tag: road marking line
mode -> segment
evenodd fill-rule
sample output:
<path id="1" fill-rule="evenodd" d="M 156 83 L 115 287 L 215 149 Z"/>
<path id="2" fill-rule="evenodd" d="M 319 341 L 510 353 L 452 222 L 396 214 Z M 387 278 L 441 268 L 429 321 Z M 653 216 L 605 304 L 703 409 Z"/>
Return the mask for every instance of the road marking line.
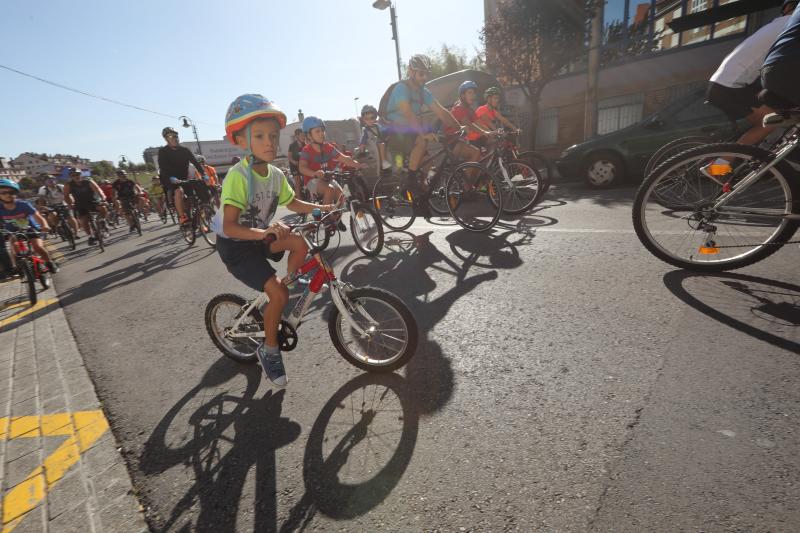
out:
<path id="1" fill-rule="evenodd" d="M 17 321 L 35 312 L 54 304 L 58 303 L 58 299 L 47 299 L 43 300 L 40 300 L 33 306 L 9 317 L 5 319 L 0 320 L 0 328 Z"/>
<path id="2" fill-rule="evenodd" d="M 7 492 L 3 502 L 3 526 L 2 533 L 10 533 L 32 509 L 36 507 L 53 487 L 78 460 L 81 454 L 89 449 L 108 429 L 109 425 L 102 411 L 97 410 L 47 415 L 0 419 L 0 439 L 28 438 L 66 436 L 66 440 L 38 466 L 20 483 Z"/>

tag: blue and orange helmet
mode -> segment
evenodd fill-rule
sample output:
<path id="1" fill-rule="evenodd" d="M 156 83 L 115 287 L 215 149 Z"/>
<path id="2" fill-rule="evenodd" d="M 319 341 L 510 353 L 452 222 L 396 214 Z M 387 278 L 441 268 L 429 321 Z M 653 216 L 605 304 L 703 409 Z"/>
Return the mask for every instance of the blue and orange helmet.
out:
<path id="1" fill-rule="evenodd" d="M 230 142 L 235 144 L 234 133 L 240 131 L 257 118 L 272 118 L 277 120 L 281 129 L 285 128 L 287 120 L 286 116 L 275 103 L 271 101 L 259 94 L 245 94 L 238 97 L 230 104 L 226 114 L 225 125 L 226 135 Z"/>

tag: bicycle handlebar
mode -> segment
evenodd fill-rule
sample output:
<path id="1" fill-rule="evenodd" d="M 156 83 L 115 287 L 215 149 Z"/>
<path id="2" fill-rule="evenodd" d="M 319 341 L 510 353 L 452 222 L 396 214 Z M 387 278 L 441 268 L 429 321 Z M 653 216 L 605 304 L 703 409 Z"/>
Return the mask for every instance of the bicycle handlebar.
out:
<path id="1" fill-rule="evenodd" d="M 329 217 L 334 214 L 347 211 L 345 208 L 340 208 L 332 210 L 323 216 L 321 210 L 315 208 L 312 212 L 312 216 L 314 220 L 299 224 L 293 224 L 288 226 L 290 232 L 295 232 L 298 230 L 303 231 L 318 227 Z M 263 240 L 267 245 L 278 239 L 274 234 L 270 233 L 265 236 Z"/>

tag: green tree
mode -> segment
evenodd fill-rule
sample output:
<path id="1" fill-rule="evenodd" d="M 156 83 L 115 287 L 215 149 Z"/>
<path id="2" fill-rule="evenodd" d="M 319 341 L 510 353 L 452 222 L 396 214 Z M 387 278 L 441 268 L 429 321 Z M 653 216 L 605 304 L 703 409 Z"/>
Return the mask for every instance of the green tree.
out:
<path id="1" fill-rule="evenodd" d="M 432 70 L 431 77 L 432 79 L 465 69 L 485 70 L 485 63 L 483 57 L 479 52 L 469 60 L 465 51 L 457 47 L 454 47 L 443 43 L 439 50 L 429 49 L 428 54 L 431 59 L 432 65 Z"/>
<path id="2" fill-rule="evenodd" d="M 114 175 L 115 170 L 112 164 L 106 161 L 102 161 L 95 163 L 91 166 L 91 170 L 92 176 L 97 177 L 104 178 L 108 178 Z"/>
<path id="3" fill-rule="evenodd" d="M 486 49 L 486 62 L 497 75 L 509 82 L 519 86 L 529 103 L 532 120 L 529 130 L 529 140 L 532 146 L 535 142 L 535 128 L 531 127 L 538 119 L 539 98 L 544 86 L 576 59 L 585 54 L 588 30 L 588 20 L 602 0 L 583 0 L 580 4 L 555 0 L 500 0 L 496 17 L 487 20 L 481 33 Z"/>
<path id="4" fill-rule="evenodd" d="M 34 190 L 37 186 L 36 182 L 32 177 L 25 176 L 19 180 L 18 184 L 22 190 Z"/>

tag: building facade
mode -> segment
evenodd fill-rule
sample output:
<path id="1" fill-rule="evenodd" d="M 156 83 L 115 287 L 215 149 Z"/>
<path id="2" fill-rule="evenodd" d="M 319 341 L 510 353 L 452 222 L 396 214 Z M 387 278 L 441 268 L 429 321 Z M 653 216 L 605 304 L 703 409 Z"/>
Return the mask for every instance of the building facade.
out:
<path id="1" fill-rule="evenodd" d="M 15 157 L 12 164 L 17 168 L 23 169 L 29 176 L 34 177 L 45 174 L 50 175 L 56 175 L 61 173 L 62 169 L 66 166 L 72 166 L 87 170 L 90 166 L 90 161 L 77 155 L 76 156 L 61 154 L 50 155 L 27 152 Z"/>
<path id="2" fill-rule="evenodd" d="M 8 159 L 0 156 L 0 179 L 9 179 L 15 182 L 19 182 L 20 180 L 28 175 L 24 169 L 16 166 Z"/>
<path id="3" fill-rule="evenodd" d="M 604 5 L 601 62 L 598 83 L 597 135 L 603 135 L 631 125 L 656 112 L 669 102 L 705 85 L 726 55 L 745 38 L 779 15 L 779 1 L 765 0 L 749 13 L 676 33 L 668 25 L 683 16 L 710 12 L 722 6 L 745 0 L 608 0 Z M 552 81 L 544 88 L 539 101 L 539 120 L 532 125 L 528 104 L 520 89 L 511 87 L 506 92 L 506 100 L 513 110 L 517 122 L 536 130 L 535 148 L 552 157 L 558 157 L 563 149 L 584 140 L 587 76 L 585 58 L 577 58 L 565 74 Z M 487 17 L 497 12 L 495 2 L 487 0 L 485 5 Z"/>

